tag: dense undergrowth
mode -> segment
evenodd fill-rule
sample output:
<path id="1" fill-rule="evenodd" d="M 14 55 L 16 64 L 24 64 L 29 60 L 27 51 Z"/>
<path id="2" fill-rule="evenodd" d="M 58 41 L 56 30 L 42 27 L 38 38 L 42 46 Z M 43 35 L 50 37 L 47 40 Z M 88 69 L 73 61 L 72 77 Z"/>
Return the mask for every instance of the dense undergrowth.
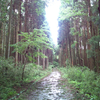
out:
<path id="1" fill-rule="evenodd" d="M 15 66 L 15 64 L 12 58 L 5 60 L 4 58 L 0 58 L 0 100 L 6 100 L 17 94 L 24 89 L 26 89 L 23 87 L 26 87 L 31 81 L 35 82 L 35 81 L 40 79 L 44 76 L 48 74 L 52 68 L 50 67 L 44 71 L 43 72 L 42 66 L 35 66 L 31 63 L 26 65 L 24 76 L 24 78 L 22 81 L 22 72 L 23 66 L 22 64 L 18 64 L 18 66 Z"/>
<path id="2" fill-rule="evenodd" d="M 76 67 L 71 67 L 67 66 L 66 68 L 64 67 L 59 68 L 59 69 L 62 73 L 62 77 L 67 79 L 69 83 L 73 85 L 78 91 L 79 94 L 83 95 L 88 98 L 87 100 L 100 100 L 100 76 L 99 74 L 94 72 L 95 71 L 92 71 L 86 67 L 78 67 L 74 66 Z M 83 99 L 84 97 L 82 99 L 82 100 L 86 100 L 87 99 Z"/>

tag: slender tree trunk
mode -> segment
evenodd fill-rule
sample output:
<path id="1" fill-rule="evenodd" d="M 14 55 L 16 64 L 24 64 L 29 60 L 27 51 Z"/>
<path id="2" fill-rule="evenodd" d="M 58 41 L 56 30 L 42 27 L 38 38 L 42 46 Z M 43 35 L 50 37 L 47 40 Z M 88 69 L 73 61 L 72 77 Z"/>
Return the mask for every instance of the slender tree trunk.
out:
<path id="1" fill-rule="evenodd" d="M 22 74 L 22 81 L 24 77 L 24 75 L 25 68 L 27 61 L 27 60 L 25 56 L 24 57 L 24 62 L 25 60 L 23 69 Z"/>
<path id="2" fill-rule="evenodd" d="M 72 48 L 72 59 L 73 65 L 76 65 L 76 61 L 75 52 L 75 48 L 76 47 Z M 74 41 L 74 36 L 72 42 L 73 44 Z"/>
<path id="3" fill-rule="evenodd" d="M 67 35 L 68 37 L 67 38 L 69 46 L 69 53 L 70 61 L 71 63 L 70 63 L 72 67 L 72 57 L 71 46 L 71 37 L 69 33 L 70 31 L 70 24 L 71 23 L 67 22 L 68 30 L 67 28 L 68 32 Z"/>
<path id="4" fill-rule="evenodd" d="M 19 24 L 17 24 L 16 35 L 16 43 L 18 43 L 18 34 L 19 28 Z M 17 67 L 18 59 L 18 51 L 16 51 L 15 56 L 15 61 Z"/>
<path id="5" fill-rule="evenodd" d="M 76 42 L 77 40 L 76 49 L 76 55 L 77 59 L 76 57 L 77 61 L 77 65 L 81 64 L 80 63 L 80 59 L 79 50 L 79 38 L 78 34 L 80 33 L 76 34 Z M 79 24 L 79 19 L 76 19 L 74 25 L 76 33 L 77 32 L 79 32 L 79 27 L 78 22 Z"/>
<path id="6" fill-rule="evenodd" d="M 5 25 L 4 23 L 4 28 L 3 37 L 4 35 L 3 44 L 3 54 L 5 58 L 5 51 L 6 39 L 6 33 L 5 29 Z"/>
<path id="7" fill-rule="evenodd" d="M 60 47 L 59 54 L 59 62 L 60 66 L 62 66 L 61 63 L 61 59 L 62 47 Z"/>
<path id="8" fill-rule="evenodd" d="M 98 5 L 99 17 L 100 15 L 100 0 L 99 1 Z"/>
<path id="9" fill-rule="evenodd" d="M 40 64 L 40 56 L 38 54 L 38 67 Z M 39 52 L 40 52 L 39 48 L 38 51 Z"/>
<path id="10" fill-rule="evenodd" d="M 0 23 L 0 55 L 1 57 L 2 47 L 2 33 L 1 35 L 2 31 L 1 33 L 2 26 L 2 23 Z"/>
<path id="11" fill-rule="evenodd" d="M 10 47 L 10 42 L 11 30 L 11 24 L 12 12 L 12 0 L 11 0 L 10 5 L 10 9 L 9 18 L 9 22 L 8 31 L 8 35 L 6 40 L 8 40 L 6 46 L 6 55 L 5 55 L 7 60 L 8 57 L 9 59 Z"/>
<path id="12" fill-rule="evenodd" d="M 45 58 L 43 58 L 43 70 L 45 70 Z M 43 54 L 45 55 L 45 50 L 43 50 Z"/>
<path id="13" fill-rule="evenodd" d="M 88 58 L 88 67 L 91 69 L 89 70 L 93 70 L 93 59 L 92 58 Z M 90 39 L 89 26 L 89 22 L 87 22 L 87 38 Z M 88 43 L 88 50 L 90 50 L 90 45 Z"/>
<path id="14" fill-rule="evenodd" d="M 25 25 L 24 23 L 25 32 L 28 32 L 28 0 L 25 0 Z"/>
<path id="15" fill-rule="evenodd" d="M 95 32 L 94 34 L 94 29 L 92 28 L 94 28 L 92 20 L 90 19 L 89 24 L 90 26 L 90 38 L 94 36 Z M 92 67 L 96 67 L 94 61 L 95 63 L 95 58 L 91 57 L 90 60 L 90 69 L 95 69 Z M 91 9 L 91 4 L 90 0 L 88 0 L 88 12 L 89 16 L 91 19 L 92 14 Z M 91 48 L 91 47 L 90 46 L 90 48 Z"/>
<path id="16" fill-rule="evenodd" d="M 22 18 L 21 13 L 21 8 L 22 0 L 20 0 L 19 3 L 19 16 L 18 14 L 19 22 L 19 31 L 18 29 L 19 33 L 20 35 L 21 33 L 21 22 L 22 24 L 21 20 L 21 16 Z M 22 59 L 21 60 L 22 56 L 23 55 L 19 54 L 18 55 L 19 62 L 23 60 Z M 17 41 L 21 41 L 21 38 L 23 37 L 19 36 L 19 40 Z"/>
<path id="17" fill-rule="evenodd" d="M 49 49 L 47 49 L 46 52 L 46 57 L 47 55 L 46 62 L 46 66 L 48 69 L 49 65 Z"/>
<path id="18" fill-rule="evenodd" d="M 46 65 L 48 69 L 49 65 L 49 56 L 47 59 L 47 65 Z"/>
<path id="19" fill-rule="evenodd" d="M 4 38 L 3 27 L 4 26 L 2 22 L 1 34 L 2 43 L 1 50 L 1 56 L 5 56 L 3 55 L 4 47 L 3 48 L 4 44 L 3 46 L 4 42 Z"/>
<path id="20" fill-rule="evenodd" d="M 96 60 L 96 62 L 97 70 L 96 70 L 99 74 L 100 72 L 100 49 L 97 49 L 96 51 L 98 55 L 97 54 Z"/>
<path id="21" fill-rule="evenodd" d="M 87 66 L 87 60 L 86 47 L 86 40 L 87 42 L 85 32 L 85 28 L 84 26 L 83 32 L 84 36 L 83 34 L 83 40 L 84 52 L 84 65 Z"/>

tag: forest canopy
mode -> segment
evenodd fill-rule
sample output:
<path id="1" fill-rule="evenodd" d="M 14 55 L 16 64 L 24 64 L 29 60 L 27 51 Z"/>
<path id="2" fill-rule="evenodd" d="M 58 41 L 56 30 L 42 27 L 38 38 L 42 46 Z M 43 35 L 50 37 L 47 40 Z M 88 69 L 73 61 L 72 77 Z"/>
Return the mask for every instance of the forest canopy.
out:
<path id="1" fill-rule="evenodd" d="M 96 70 L 94 71 L 99 72 L 100 70 L 99 65 L 100 67 L 100 23 L 99 25 L 100 21 L 100 1 L 98 0 L 61 0 L 61 5 L 62 5 L 60 10 L 59 19 L 59 28 L 60 26 L 59 33 L 59 38 L 58 42 L 60 46 L 60 50 L 61 50 L 59 55 L 60 57 L 59 61 L 61 66 L 66 66 L 66 59 L 69 59 L 70 61 L 71 66 L 76 65 L 86 66 L 90 68 L 92 70 Z"/>

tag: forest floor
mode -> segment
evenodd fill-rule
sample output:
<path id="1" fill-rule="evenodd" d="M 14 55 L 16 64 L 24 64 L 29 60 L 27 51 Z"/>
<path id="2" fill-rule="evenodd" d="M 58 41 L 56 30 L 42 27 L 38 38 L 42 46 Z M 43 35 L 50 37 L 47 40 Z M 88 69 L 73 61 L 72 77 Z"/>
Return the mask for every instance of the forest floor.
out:
<path id="1" fill-rule="evenodd" d="M 15 99 L 16 100 L 91 100 L 89 99 L 82 99 L 84 98 L 80 95 L 79 94 L 77 90 L 70 84 L 68 83 L 67 79 L 63 78 L 62 79 L 62 74 L 58 69 L 54 68 L 53 68 L 52 72 L 47 76 L 40 80 L 41 81 L 36 82 L 36 84 L 30 85 L 30 89 L 23 93 L 20 97 Z"/>
<path id="2" fill-rule="evenodd" d="M 70 88 L 67 86 L 65 88 L 64 84 L 65 86 L 64 82 L 65 84 L 64 80 L 65 81 L 61 76 L 61 74 L 58 70 L 54 69 L 51 74 L 46 77 L 40 81 L 36 83 L 38 84 L 35 85 L 35 89 L 32 91 L 31 92 L 27 97 L 27 100 L 70 100 L 74 99 L 75 100 Z"/>
<path id="3" fill-rule="evenodd" d="M 99 74 L 95 74 L 92 70 L 92 72 L 84 67 L 84 72 L 83 70 L 83 66 L 82 68 L 76 67 L 68 67 L 66 68 L 55 68 L 51 69 L 51 71 L 49 70 L 46 75 L 41 78 L 37 81 L 36 82 L 32 82 L 28 87 L 29 88 L 17 97 L 19 98 L 13 99 L 9 99 L 12 100 L 100 100 L 100 96 L 99 98 L 98 94 L 99 89 L 96 85 L 100 83 L 97 79 L 97 81 L 93 78 L 97 77 L 95 76 Z M 96 81 L 95 85 L 96 87 L 94 87 L 94 81 Z M 95 88 L 97 89 L 97 93 L 96 90 L 94 91 Z"/>

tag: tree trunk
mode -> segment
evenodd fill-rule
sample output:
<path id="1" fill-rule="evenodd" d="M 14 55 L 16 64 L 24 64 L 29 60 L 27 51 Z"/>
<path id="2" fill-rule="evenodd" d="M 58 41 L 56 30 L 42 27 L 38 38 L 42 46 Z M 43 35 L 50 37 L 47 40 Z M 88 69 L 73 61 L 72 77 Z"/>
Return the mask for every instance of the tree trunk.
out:
<path id="1" fill-rule="evenodd" d="M 5 56 L 5 51 L 6 39 L 6 33 L 5 29 L 5 25 L 4 23 L 4 28 L 3 37 L 4 35 L 3 44 L 3 56 Z"/>
<path id="2" fill-rule="evenodd" d="M 71 23 L 67 22 L 68 29 L 66 30 L 68 30 L 67 35 L 68 37 L 67 38 L 69 46 L 69 53 L 70 63 L 72 67 L 72 58 L 71 45 L 71 37 L 69 33 L 70 31 L 70 24 Z"/>
<path id="3" fill-rule="evenodd" d="M 18 43 L 18 34 L 19 28 L 19 24 L 17 24 L 17 25 L 16 29 L 17 27 L 16 32 L 16 43 Z M 15 61 L 17 67 L 18 59 L 18 51 L 16 51 L 15 56 Z"/>
<path id="4" fill-rule="evenodd" d="M 25 0 L 25 25 L 24 23 L 25 32 L 28 32 L 28 0 Z"/>
<path id="5" fill-rule="evenodd" d="M 40 56 L 38 55 L 38 67 L 40 64 Z M 38 48 L 38 50 L 38 54 L 40 51 Z"/>
<path id="6" fill-rule="evenodd" d="M 22 74 L 22 81 L 24 77 L 24 75 L 25 68 L 27 61 L 27 60 L 25 56 L 24 57 L 24 62 L 25 60 L 23 69 Z"/>
<path id="7" fill-rule="evenodd" d="M 18 17 L 19 21 L 19 29 L 18 32 L 19 30 L 19 34 L 21 34 L 21 8 L 22 0 L 20 0 L 19 3 L 19 13 Z M 18 54 L 18 57 L 19 61 L 18 59 L 19 63 L 22 59 L 22 55 L 20 54 Z M 19 41 L 21 41 L 21 37 L 22 38 L 20 35 L 18 40 Z"/>
<path id="8" fill-rule="evenodd" d="M 8 31 L 8 35 L 6 40 L 8 40 L 6 46 L 6 55 L 5 55 L 7 60 L 8 57 L 9 59 L 10 47 L 10 42 L 11 30 L 11 24 L 12 12 L 12 0 L 11 0 L 10 5 L 10 9 L 9 18 L 9 22 Z"/>
<path id="9" fill-rule="evenodd" d="M 88 67 L 91 69 L 89 70 L 93 70 L 93 59 L 92 58 L 88 58 Z M 89 22 L 87 20 L 87 38 L 90 39 L 89 26 Z M 90 45 L 88 43 L 88 50 L 90 50 Z"/>
<path id="10" fill-rule="evenodd" d="M 85 28 L 84 26 L 83 32 L 84 36 L 83 34 L 83 40 L 84 52 L 84 65 L 87 66 L 87 60 L 86 47 L 86 37 L 85 32 Z"/>
<path id="11" fill-rule="evenodd" d="M 61 62 L 61 58 L 62 54 L 61 56 L 62 51 L 62 47 L 60 47 L 59 54 L 59 62 L 60 66 L 62 66 Z"/>
<path id="12" fill-rule="evenodd" d="M 76 57 L 77 65 L 80 65 L 80 60 L 79 47 L 79 38 L 78 34 L 80 33 L 77 33 L 76 36 L 76 42 L 77 40 L 76 49 Z M 79 23 L 78 25 L 79 21 L 79 19 L 78 17 L 75 21 L 74 25 L 75 29 L 75 32 L 79 32 Z"/>
<path id="13" fill-rule="evenodd" d="M 45 58 L 43 58 L 43 70 L 45 70 Z M 45 56 L 45 50 L 42 51 Z"/>
<path id="14" fill-rule="evenodd" d="M 99 1 L 98 6 L 99 4 L 98 8 L 99 14 L 100 17 L 100 0 Z"/>
<path id="15" fill-rule="evenodd" d="M 3 26 L 4 26 L 2 22 L 1 34 L 2 43 L 1 48 L 1 56 L 5 56 L 3 54 L 4 49 L 3 45 L 4 47 L 4 39 Z"/>

